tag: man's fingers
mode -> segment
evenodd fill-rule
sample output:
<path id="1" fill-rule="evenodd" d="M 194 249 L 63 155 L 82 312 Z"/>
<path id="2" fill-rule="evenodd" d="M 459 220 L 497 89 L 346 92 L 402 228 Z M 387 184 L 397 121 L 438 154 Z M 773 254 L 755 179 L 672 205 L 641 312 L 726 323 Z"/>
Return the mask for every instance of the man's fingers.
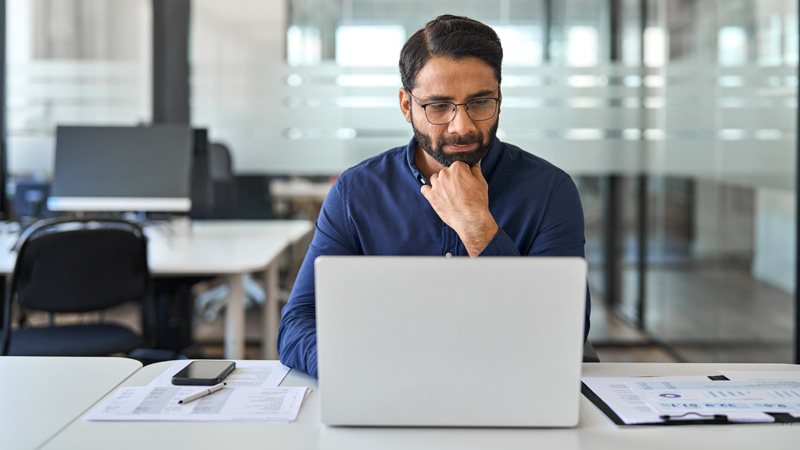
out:
<path id="1" fill-rule="evenodd" d="M 479 160 L 479 162 L 470 167 L 471 172 L 476 179 L 480 180 L 484 180 L 484 179 L 481 168 L 481 163 Z"/>
<path id="2" fill-rule="evenodd" d="M 422 185 L 420 191 L 425 198 L 428 199 L 428 195 L 429 195 L 432 188 L 430 186 L 426 185 Z"/>

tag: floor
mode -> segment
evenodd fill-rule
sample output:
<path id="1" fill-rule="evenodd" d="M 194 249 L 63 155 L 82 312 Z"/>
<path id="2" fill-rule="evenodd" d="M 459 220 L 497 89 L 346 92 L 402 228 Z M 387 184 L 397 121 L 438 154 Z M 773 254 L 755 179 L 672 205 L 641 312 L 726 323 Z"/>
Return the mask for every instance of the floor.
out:
<path id="1" fill-rule="evenodd" d="M 609 312 L 601 295 L 593 295 L 591 339 L 602 362 L 734 362 L 793 363 L 794 296 L 754 279 L 749 272 L 749 268 L 734 264 L 710 264 L 666 265 L 654 267 L 648 272 L 645 332 L 639 330 L 617 314 Z M 625 271 L 623 302 L 633 306 L 637 280 L 631 268 Z M 597 286 L 601 284 L 597 273 L 590 275 L 590 286 Z M 602 292 L 598 287 L 593 292 Z"/>

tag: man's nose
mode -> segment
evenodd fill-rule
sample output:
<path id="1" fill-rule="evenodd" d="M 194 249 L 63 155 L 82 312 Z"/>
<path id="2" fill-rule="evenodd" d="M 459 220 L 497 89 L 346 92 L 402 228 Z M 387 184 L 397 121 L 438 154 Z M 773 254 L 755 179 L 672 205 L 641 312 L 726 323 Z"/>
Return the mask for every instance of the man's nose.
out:
<path id="1" fill-rule="evenodd" d="M 474 122 L 472 120 L 468 115 L 466 109 L 466 105 L 460 105 L 456 107 L 456 111 L 454 119 L 449 124 L 448 132 L 456 134 L 465 135 L 477 129 Z"/>

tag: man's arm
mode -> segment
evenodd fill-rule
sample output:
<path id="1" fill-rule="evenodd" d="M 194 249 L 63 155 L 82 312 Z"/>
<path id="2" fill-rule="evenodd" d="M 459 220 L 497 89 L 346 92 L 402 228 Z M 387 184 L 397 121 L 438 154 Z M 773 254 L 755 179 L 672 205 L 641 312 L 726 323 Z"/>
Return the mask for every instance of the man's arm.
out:
<path id="1" fill-rule="evenodd" d="M 304 371 L 317 378 L 317 361 L 314 262 L 317 257 L 323 255 L 341 255 L 356 254 L 356 248 L 347 225 L 350 222 L 345 209 L 343 180 L 340 178 L 331 190 L 324 202 L 317 222 L 314 236 L 296 279 L 287 304 L 283 309 L 278 334 L 278 350 L 281 362 L 290 367 Z"/>
<path id="2" fill-rule="evenodd" d="M 519 249 L 511 238 L 496 223 L 489 212 L 488 197 L 488 186 L 478 163 L 470 168 L 465 163 L 457 162 L 430 178 L 431 186 L 422 186 L 421 191 L 442 220 L 457 232 L 470 256 L 572 256 L 585 257 L 584 217 L 579 195 L 575 185 L 566 174 L 550 192 L 544 216 L 531 249 Z M 590 298 L 587 285 L 585 324 L 585 340 L 589 332 Z"/>

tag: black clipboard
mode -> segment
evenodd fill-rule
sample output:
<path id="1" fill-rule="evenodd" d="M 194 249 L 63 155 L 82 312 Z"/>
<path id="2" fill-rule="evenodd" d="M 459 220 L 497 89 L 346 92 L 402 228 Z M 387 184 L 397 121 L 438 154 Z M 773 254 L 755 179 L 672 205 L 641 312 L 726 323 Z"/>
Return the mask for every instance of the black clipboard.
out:
<path id="1" fill-rule="evenodd" d="M 790 414 L 781 412 L 763 412 L 774 418 L 774 422 L 736 422 L 730 421 L 726 415 L 714 414 L 716 415 L 706 415 L 695 413 L 690 413 L 678 416 L 660 416 L 661 421 L 657 422 L 639 423 L 632 424 L 626 423 L 614 412 L 612 408 L 584 383 L 582 381 L 581 386 L 581 393 L 604 413 L 614 424 L 622 426 L 641 426 L 664 425 L 668 426 L 681 425 L 718 425 L 735 424 L 739 425 L 746 424 L 766 424 L 770 423 L 789 424 L 800 423 L 800 418 L 795 417 Z M 728 380 L 723 376 L 708 376 L 712 380 Z"/>

